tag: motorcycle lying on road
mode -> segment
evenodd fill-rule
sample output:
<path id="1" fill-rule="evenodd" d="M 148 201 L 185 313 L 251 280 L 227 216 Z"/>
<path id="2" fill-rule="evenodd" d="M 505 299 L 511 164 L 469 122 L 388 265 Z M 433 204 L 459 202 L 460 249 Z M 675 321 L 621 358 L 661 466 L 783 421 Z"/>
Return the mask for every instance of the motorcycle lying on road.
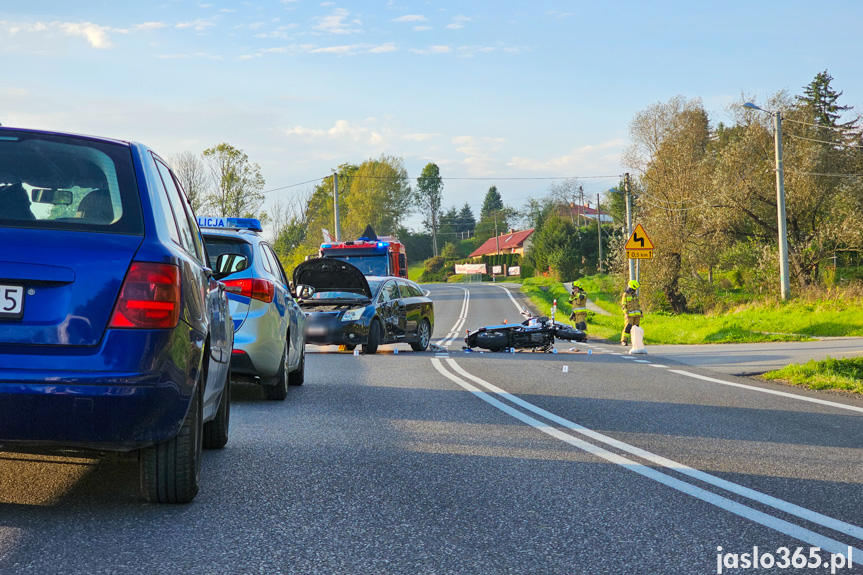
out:
<path id="1" fill-rule="evenodd" d="M 502 351 L 510 349 L 530 349 L 534 351 L 546 352 L 551 350 L 556 338 L 561 340 L 582 342 L 586 340 L 586 333 L 573 327 L 555 322 L 554 318 L 556 303 L 552 308 L 552 317 L 541 316 L 535 317 L 523 305 L 521 315 L 527 318 L 520 324 L 504 324 L 482 327 L 472 331 L 468 331 L 463 349 L 470 350 L 474 348 L 480 348 L 492 351 Z"/>

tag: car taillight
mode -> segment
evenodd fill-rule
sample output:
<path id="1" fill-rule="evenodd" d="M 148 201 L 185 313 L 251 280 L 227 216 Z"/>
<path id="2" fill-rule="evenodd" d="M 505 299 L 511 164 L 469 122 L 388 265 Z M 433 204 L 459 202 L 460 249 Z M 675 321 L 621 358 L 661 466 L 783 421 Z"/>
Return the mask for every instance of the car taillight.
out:
<path id="1" fill-rule="evenodd" d="M 273 301 L 275 290 L 274 283 L 268 280 L 253 278 L 246 278 L 242 279 L 223 280 L 227 292 L 259 300 L 268 303 Z"/>
<path id="2" fill-rule="evenodd" d="M 174 265 L 142 262 L 132 262 L 125 278 L 109 326 L 114 328 L 169 329 L 174 328 L 178 324 L 180 308 L 180 269 Z"/>

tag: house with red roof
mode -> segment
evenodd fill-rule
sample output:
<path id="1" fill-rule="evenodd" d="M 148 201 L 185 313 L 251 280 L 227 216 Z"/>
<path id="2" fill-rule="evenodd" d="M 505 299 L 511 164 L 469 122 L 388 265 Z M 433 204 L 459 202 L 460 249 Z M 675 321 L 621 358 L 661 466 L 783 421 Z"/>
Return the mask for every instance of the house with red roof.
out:
<path id="1" fill-rule="evenodd" d="M 512 253 L 524 256 L 531 243 L 531 237 L 536 229 L 532 228 L 527 230 L 521 231 L 510 230 L 506 233 L 499 236 L 490 238 L 469 255 L 470 258 L 478 258 L 485 255 L 506 254 Z"/>

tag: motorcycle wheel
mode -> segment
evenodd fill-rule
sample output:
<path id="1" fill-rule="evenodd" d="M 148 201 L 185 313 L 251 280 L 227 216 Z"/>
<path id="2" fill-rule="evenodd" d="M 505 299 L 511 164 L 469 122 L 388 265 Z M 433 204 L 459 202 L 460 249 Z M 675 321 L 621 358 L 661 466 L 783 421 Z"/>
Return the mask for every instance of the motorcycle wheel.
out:
<path id="1" fill-rule="evenodd" d="M 483 332 L 476 335 L 476 346 L 493 351 L 499 351 L 508 347 L 509 340 L 507 334 L 496 332 Z"/>

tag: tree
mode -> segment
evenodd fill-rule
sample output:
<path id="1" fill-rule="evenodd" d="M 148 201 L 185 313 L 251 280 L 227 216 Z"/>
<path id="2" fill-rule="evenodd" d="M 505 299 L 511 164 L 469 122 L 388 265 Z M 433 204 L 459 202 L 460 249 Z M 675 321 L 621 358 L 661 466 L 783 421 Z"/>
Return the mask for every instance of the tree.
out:
<path id="1" fill-rule="evenodd" d="M 433 247 L 434 255 L 438 255 L 437 232 L 439 223 L 438 218 L 441 206 L 442 197 L 443 183 L 438 166 L 433 163 L 428 163 L 423 169 L 421 174 L 417 179 L 417 187 L 415 193 L 416 202 L 423 214 L 427 216 L 432 236 Z"/>
<path id="2" fill-rule="evenodd" d="M 548 272 L 561 281 L 576 279 L 582 259 L 577 228 L 566 218 L 562 218 L 556 210 L 550 212 L 543 222 L 541 227 L 535 232 L 526 260 L 538 271 Z"/>
<path id="3" fill-rule="evenodd" d="M 223 217 L 255 217 L 263 206 L 264 198 L 262 192 L 265 182 L 258 164 L 250 163 L 248 157 L 243 151 L 225 143 L 221 143 L 214 147 L 204 150 L 203 156 L 209 167 L 216 186 L 207 203 Z"/>
<path id="4" fill-rule="evenodd" d="M 497 189 L 493 184 L 486 193 L 481 209 L 480 220 L 487 219 L 495 213 L 504 209 L 504 206 L 502 198 Z"/>
<path id="5" fill-rule="evenodd" d="M 456 226 L 456 231 L 459 233 L 472 232 L 476 225 L 476 221 L 470 205 L 466 202 L 458 214 L 458 220 Z"/>
<path id="6" fill-rule="evenodd" d="M 817 74 L 810 84 L 804 87 L 804 96 L 796 96 L 797 101 L 812 117 L 814 122 L 820 126 L 831 127 L 850 128 L 854 126 L 855 121 L 850 121 L 843 124 L 837 122 L 842 112 L 849 111 L 854 108 L 850 106 L 841 106 L 836 102 L 843 92 L 836 92 L 830 85 L 833 79 L 826 70 Z"/>
<path id="7" fill-rule="evenodd" d="M 184 151 L 169 157 L 168 161 L 173 171 L 186 193 L 193 210 L 197 213 L 203 208 L 207 207 L 206 204 L 210 186 L 212 185 L 210 175 L 205 164 L 199 156 L 190 151 Z"/>
<path id="8" fill-rule="evenodd" d="M 355 172 L 347 178 L 346 195 L 347 217 L 344 217 L 346 237 L 357 237 L 370 224 L 379 235 L 393 235 L 411 213 L 413 196 L 403 158 L 383 155 L 379 158 L 367 160 L 358 166 Z"/>
<path id="9" fill-rule="evenodd" d="M 649 279 L 664 301 L 657 303 L 679 314 L 687 310 L 684 281 L 701 281 L 697 271 L 699 263 L 698 248 L 710 237 L 711 229 L 707 226 L 712 199 L 711 162 L 708 150 L 711 135 L 708 116 L 699 99 L 687 100 L 678 96 L 665 103 L 658 103 L 637 114 L 630 126 L 631 143 L 624 156 L 624 162 L 637 173 L 643 187 L 643 195 L 637 200 L 644 224 L 656 246 L 655 257 L 649 266 L 642 266 L 642 275 Z"/>

